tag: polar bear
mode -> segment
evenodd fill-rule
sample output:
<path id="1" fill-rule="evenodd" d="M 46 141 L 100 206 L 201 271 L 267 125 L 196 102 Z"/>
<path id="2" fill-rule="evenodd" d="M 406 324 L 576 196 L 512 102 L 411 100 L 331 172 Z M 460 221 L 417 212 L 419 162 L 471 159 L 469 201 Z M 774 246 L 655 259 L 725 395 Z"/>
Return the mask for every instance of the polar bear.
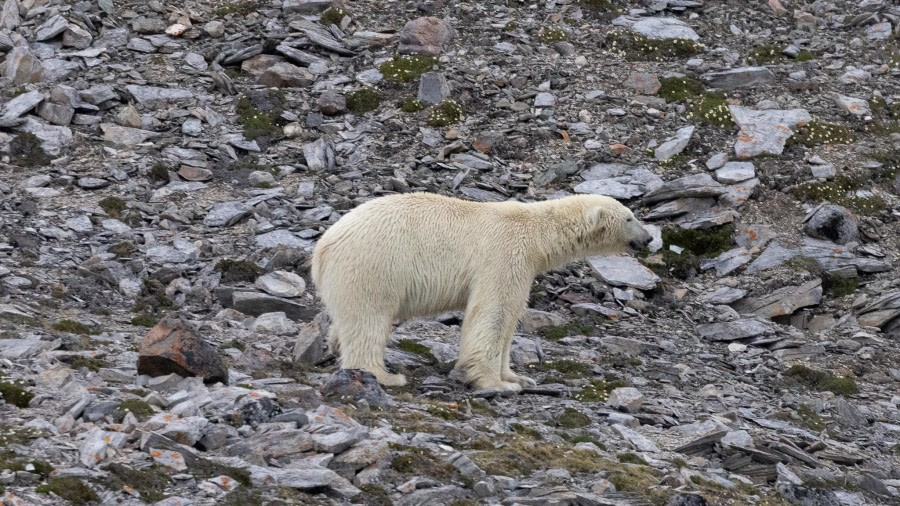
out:
<path id="1" fill-rule="evenodd" d="M 589 256 L 635 252 L 650 244 L 652 237 L 628 208 L 613 198 L 596 195 L 577 195 L 531 203 L 511 201 L 485 203 L 468 201 L 437 194 L 416 192 L 378 197 L 359 205 L 330 226 L 318 240 L 309 263 L 312 279 L 329 320 L 328 343 L 343 369 L 362 369 L 372 373 L 383 386 L 405 386 L 405 375 L 388 373 L 384 363 L 384 352 L 395 322 L 464 309 L 459 356 L 455 367 L 474 388 L 517 391 L 536 382 L 513 372 L 510 367 L 510 345 L 519 319 L 526 306 L 535 276 Z"/>

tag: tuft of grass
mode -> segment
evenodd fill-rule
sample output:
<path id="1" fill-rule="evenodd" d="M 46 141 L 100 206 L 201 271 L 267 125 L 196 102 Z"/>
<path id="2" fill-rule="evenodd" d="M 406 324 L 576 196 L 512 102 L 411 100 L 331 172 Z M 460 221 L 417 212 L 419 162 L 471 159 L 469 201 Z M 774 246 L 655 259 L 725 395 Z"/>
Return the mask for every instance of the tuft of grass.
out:
<path id="1" fill-rule="evenodd" d="M 10 445 L 20 445 L 27 446 L 33 440 L 42 436 L 41 431 L 35 428 L 15 426 L 0 423 L 0 448 Z"/>
<path id="2" fill-rule="evenodd" d="M 785 376 L 806 387 L 819 391 L 830 391 L 835 394 L 844 396 L 851 395 L 858 393 L 858 388 L 855 381 L 851 378 L 841 377 L 836 376 L 828 372 L 816 370 L 801 364 L 795 364 L 785 372 Z"/>
<path id="3" fill-rule="evenodd" d="M 147 176 L 151 181 L 161 183 L 167 183 L 170 181 L 169 170 L 165 164 L 161 163 L 155 163 L 149 170 Z"/>
<path id="4" fill-rule="evenodd" d="M 807 50 L 803 50 L 796 55 L 794 59 L 799 62 L 803 62 L 810 61 L 816 59 L 815 55 L 811 52 Z"/>
<path id="5" fill-rule="evenodd" d="M 655 61 L 660 62 L 680 58 L 686 58 L 702 52 L 704 45 L 687 39 L 675 39 L 655 40 L 627 30 L 615 29 L 608 33 L 606 39 L 606 46 L 611 53 L 622 58 L 633 61 Z"/>
<path id="6" fill-rule="evenodd" d="M 510 428 L 515 431 L 518 435 L 537 441 L 539 441 L 543 439 L 542 435 L 536 430 L 519 423 L 514 422 L 510 424 Z"/>
<path id="7" fill-rule="evenodd" d="M 642 459 L 637 455 L 631 452 L 626 452 L 617 455 L 617 460 L 622 463 L 640 465 L 646 465 L 643 459 Z"/>
<path id="8" fill-rule="evenodd" d="M 52 159 L 43 149 L 40 139 L 34 134 L 30 132 L 24 132 L 11 139 L 9 143 L 8 153 L 10 158 L 10 163 L 13 165 L 26 168 L 31 168 L 49 165 Z"/>
<path id="9" fill-rule="evenodd" d="M 680 279 L 687 279 L 699 271 L 701 258 L 714 258 L 720 254 L 731 249 L 734 244 L 734 225 L 730 223 L 703 230 L 695 229 L 682 229 L 678 227 L 667 227 L 662 230 L 663 249 L 661 251 L 662 264 L 649 265 L 659 275 L 668 274 Z M 685 249 L 679 254 L 669 249 L 670 244 Z"/>
<path id="10" fill-rule="evenodd" d="M 110 246 L 108 251 L 114 254 L 118 257 L 128 257 L 137 251 L 137 246 L 133 242 L 129 241 L 124 241 L 111 246 Z"/>
<path id="11" fill-rule="evenodd" d="M 389 468 L 405 476 L 425 476 L 433 478 L 443 483 L 448 483 L 455 480 L 467 480 L 450 463 L 439 460 L 428 451 L 424 449 L 412 446 L 389 443 L 390 448 L 399 451 L 391 460 Z"/>
<path id="12" fill-rule="evenodd" d="M 591 420 L 588 416 L 573 408 L 565 408 L 561 414 L 554 420 L 554 424 L 560 427 L 568 429 L 582 428 L 591 424 Z"/>
<path id="13" fill-rule="evenodd" d="M 701 82 L 693 78 L 685 76 L 686 77 L 674 77 L 664 78 L 659 81 L 661 85 L 658 91 L 657 95 L 669 102 L 674 102 L 683 101 L 700 95 L 705 91 Z"/>
<path id="14" fill-rule="evenodd" d="M 98 204 L 103 211 L 112 218 L 118 219 L 122 217 L 122 213 L 126 208 L 126 204 L 124 200 L 115 196 L 110 196 L 101 200 Z"/>
<path id="15" fill-rule="evenodd" d="M 436 128 L 445 127 L 460 121 L 463 115 L 462 107 L 455 101 L 451 99 L 447 99 L 434 106 L 429 115 L 427 121 L 428 125 Z"/>
<path id="16" fill-rule="evenodd" d="M 79 322 L 69 319 L 63 319 L 52 325 L 53 329 L 58 331 L 82 335 L 94 335 L 99 333 L 99 329 L 85 325 Z"/>
<path id="17" fill-rule="evenodd" d="M 800 403 L 794 411 L 786 410 L 781 411 L 775 415 L 775 418 L 785 421 L 793 423 L 813 431 L 818 432 L 826 428 L 824 420 L 808 404 Z"/>
<path id="18" fill-rule="evenodd" d="M 394 504 L 388 491 L 379 485 L 371 484 L 366 484 L 358 487 L 361 491 L 360 497 L 363 497 L 366 506 L 392 506 Z"/>
<path id="19" fill-rule="evenodd" d="M 347 109 L 358 115 L 373 111 L 379 107 L 381 99 L 380 94 L 376 88 L 366 87 L 350 93 L 346 98 Z"/>
<path id="20" fill-rule="evenodd" d="M 826 273 L 822 279 L 822 285 L 824 290 L 834 296 L 839 298 L 851 295 L 857 291 L 859 287 L 859 279 L 856 277 L 848 277 L 838 276 Z"/>
<path id="21" fill-rule="evenodd" d="M 95 491 L 88 485 L 80 479 L 73 477 L 55 477 L 50 479 L 47 483 L 37 486 L 35 492 L 43 494 L 53 494 L 77 506 L 89 504 L 93 502 L 99 501 L 99 497 Z"/>
<path id="22" fill-rule="evenodd" d="M 408 83 L 439 65 L 439 61 L 437 57 L 426 55 L 398 55 L 380 65 L 379 69 L 385 80 L 395 83 Z"/>
<path id="23" fill-rule="evenodd" d="M 109 363 L 102 359 L 80 356 L 72 356 L 67 362 L 71 368 L 77 370 L 82 368 L 86 368 L 91 371 L 96 372 L 103 368 L 109 367 Z"/>
<path id="24" fill-rule="evenodd" d="M 587 450 L 577 450 L 568 445 L 558 445 L 522 439 L 516 439 L 505 443 L 502 448 L 482 451 L 470 456 L 474 462 L 488 474 L 508 476 L 516 478 L 522 478 L 530 475 L 537 470 L 552 468 L 562 468 L 574 473 L 593 473 L 608 467 L 611 462 L 605 461 L 597 453 Z"/>
<path id="25" fill-rule="evenodd" d="M 458 409 L 457 405 L 450 405 L 444 406 L 435 404 L 427 406 L 427 412 L 433 416 L 450 421 L 455 421 L 462 420 L 466 418 Z"/>
<path id="26" fill-rule="evenodd" d="M 255 263 L 248 260 L 243 260 L 221 259 L 215 265 L 214 270 L 222 272 L 222 277 L 221 281 L 226 283 L 237 282 L 252 282 L 265 271 Z"/>
<path id="27" fill-rule="evenodd" d="M 150 328 L 154 327 L 157 322 L 157 317 L 147 313 L 143 313 L 133 317 L 130 321 L 132 325 L 145 327 Z"/>

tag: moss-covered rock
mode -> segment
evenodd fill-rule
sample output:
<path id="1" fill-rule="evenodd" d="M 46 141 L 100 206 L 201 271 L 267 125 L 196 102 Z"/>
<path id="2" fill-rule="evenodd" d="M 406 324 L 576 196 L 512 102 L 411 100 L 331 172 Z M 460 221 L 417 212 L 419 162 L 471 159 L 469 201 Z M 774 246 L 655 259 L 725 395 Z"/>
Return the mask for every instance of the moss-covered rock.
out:
<path id="1" fill-rule="evenodd" d="M 140 493 L 140 499 L 146 503 L 152 503 L 160 501 L 166 498 L 165 489 L 171 485 L 172 481 L 167 469 L 163 466 L 155 464 L 147 468 L 135 469 L 119 463 L 112 463 L 104 469 L 108 475 L 101 478 L 97 481 L 109 490 L 121 491 L 126 486 Z"/>
<path id="2" fill-rule="evenodd" d="M 30 401 L 34 398 L 34 394 L 25 387 L 26 383 L 24 380 L 13 380 L 0 377 L 0 395 L 5 403 L 14 405 L 20 408 L 25 408 L 29 406 Z M 1 440 L 0 444 L 3 444 Z"/>
<path id="3" fill-rule="evenodd" d="M 591 424 L 591 420 L 588 416 L 577 410 L 572 408 L 565 408 L 553 421 L 554 424 L 559 427 L 570 429 L 585 427 Z"/>
<path id="4" fill-rule="evenodd" d="M 606 35 L 606 47 L 612 52 L 623 58 L 634 61 L 666 61 L 694 56 L 703 50 L 702 44 L 686 39 L 666 39 L 662 40 L 650 39 L 640 34 L 621 29 L 613 29 Z"/>
<path id="5" fill-rule="evenodd" d="M 406 83 L 418 78 L 424 73 L 432 70 L 439 65 L 439 61 L 435 56 L 412 54 L 414 55 L 398 55 L 380 65 L 379 70 L 387 82 Z"/>
<path id="6" fill-rule="evenodd" d="M 235 260 L 226 258 L 218 261 L 213 269 L 222 273 L 221 281 L 225 283 L 244 282 L 252 282 L 265 271 L 254 262 L 247 260 Z"/>

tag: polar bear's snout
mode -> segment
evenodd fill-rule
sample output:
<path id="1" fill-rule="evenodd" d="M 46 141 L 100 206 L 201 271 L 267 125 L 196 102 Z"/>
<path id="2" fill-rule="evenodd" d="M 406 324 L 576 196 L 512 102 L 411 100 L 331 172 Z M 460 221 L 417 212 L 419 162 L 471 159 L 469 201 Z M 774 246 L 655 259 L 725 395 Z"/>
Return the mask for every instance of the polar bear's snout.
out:
<path id="1" fill-rule="evenodd" d="M 638 220 L 633 218 L 628 221 L 629 247 L 636 252 L 640 251 L 649 245 L 653 241 L 653 237 L 651 235 Z"/>

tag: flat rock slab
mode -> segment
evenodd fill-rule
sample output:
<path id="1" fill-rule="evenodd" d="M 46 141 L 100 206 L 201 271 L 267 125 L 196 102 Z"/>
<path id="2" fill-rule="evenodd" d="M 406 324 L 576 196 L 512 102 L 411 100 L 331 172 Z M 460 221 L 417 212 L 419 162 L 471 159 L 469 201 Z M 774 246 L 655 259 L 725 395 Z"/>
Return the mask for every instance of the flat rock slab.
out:
<path id="1" fill-rule="evenodd" d="M 721 277 L 727 275 L 751 261 L 751 254 L 746 248 L 738 247 L 723 253 L 714 259 L 706 260 L 701 264 L 701 270 L 715 269 L 717 277 Z"/>
<path id="2" fill-rule="evenodd" d="M 730 105 L 729 109 L 736 123 L 741 128 L 734 146 L 735 155 L 739 158 L 750 158 L 764 154 L 779 155 L 783 152 L 786 142 L 794 133 L 797 127 L 804 125 L 812 121 L 810 114 L 805 109 L 777 110 L 756 110 L 741 106 Z"/>
<path id="3" fill-rule="evenodd" d="M 657 160 L 662 161 L 670 159 L 683 151 L 689 144 L 695 128 L 694 126 L 687 126 L 677 130 L 675 134 L 664 142 L 655 150 L 654 154 Z"/>
<path id="4" fill-rule="evenodd" d="M 126 89 L 138 103 L 146 104 L 161 101 L 188 99 L 193 98 L 193 93 L 185 89 L 156 87 L 135 85 L 127 85 Z"/>
<path id="5" fill-rule="evenodd" d="M 165 318 L 155 325 L 141 341 L 137 368 L 139 373 L 155 377 L 163 376 L 174 373 L 186 377 L 196 376 L 201 377 L 208 383 L 221 382 L 227 384 L 228 378 L 228 371 L 216 348 L 202 339 L 185 321 L 175 318 Z"/>
<path id="6" fill-rule="evenodd" d="M 701 301 L 711 304 L 730 304 L 742 298 L 747 294 L 747 290 L 738 288 L 722 287 L 700 297 Z"/>
<path id="7" fill-rule="evenodd" d="M 609 196 L 618 199 L 630 199 L 639 197 L 650 191 L 654 190 L 663 185 L 663 180 L 651 171 L 643 168 L 634 168 L 630 166 L 619 164 L 600 164 L 580 174 L 586 180 L 573 188 L 574 192 Z"/>
<path id="8" fill-rule="evenodd" d="M 616 18 L 612 21 L 613 25 L 626 27 L 630 30 L 651 39 L 659 40 L 668 39 L 687 39 L 695 42 L 700 40 L 700 36 L 689 26 L 684 22 L 678 19 L 666 17 L 651 17 L 637 18 L 623 15 Z"/>
<path id="9" fill-rule="evenodd" d="M 823 290 L 821 279 L 818 278 L 798 286 L 788 286 L 761 297 L 743 299 L 732 306 L 738 312 L 744 314 L 754 314 L 767 318 L 790 315 L 800 308 L 818 305 L 822 299 Z"/>
<path id="10" fill-rule="evenodd" d="M 636 258 L 629 256 L 611 256 L 609 257 L 588 257 L 588 262 L 595 273 L 606 283 L 616 286 L 628 286 L 644 290 L 653 290 L 661 279 L 654 272 L 639 262 Z"/>
<path id="11" fill-rule="evenodd" d="M 723 166 L 715 171 L 715 179 L 724 184 L 731 184 L 749 180 L 755 177 L 755 168 L 753 163 L 749 162 L 728 162 Z"/>
<path id="12" fill-rule="evenodd" d="M 740 88 L 757 86 L 774 83 L 776 79 L 775 75 L 766 67 L 744 67 L 740 68 L 705 73 L 699 77 L 703 83 L 710 87 L 728 90 Z"/>
<path id="13" fill-rule="evenodd" d="M 705 340 L 716 342 L 723 342 L 741 340 L 773 333 L 773 329 L 766 323 L 762 321 L 754 319 L 742 319 L 731 321 L 697 325 L 697 331 Z"/>
<path id="14" fill-rule="evenodd" d="M 725 186 L 716 181 L 708 173 L 700 173 L 682 177 L 677 179 L 666 182 L 658 188 L 647 193 L 643 198 L 644 202 L 648 204 L 688 197 L 694 198 L 709 197 L 717 197 L 727 192 Z"/>

